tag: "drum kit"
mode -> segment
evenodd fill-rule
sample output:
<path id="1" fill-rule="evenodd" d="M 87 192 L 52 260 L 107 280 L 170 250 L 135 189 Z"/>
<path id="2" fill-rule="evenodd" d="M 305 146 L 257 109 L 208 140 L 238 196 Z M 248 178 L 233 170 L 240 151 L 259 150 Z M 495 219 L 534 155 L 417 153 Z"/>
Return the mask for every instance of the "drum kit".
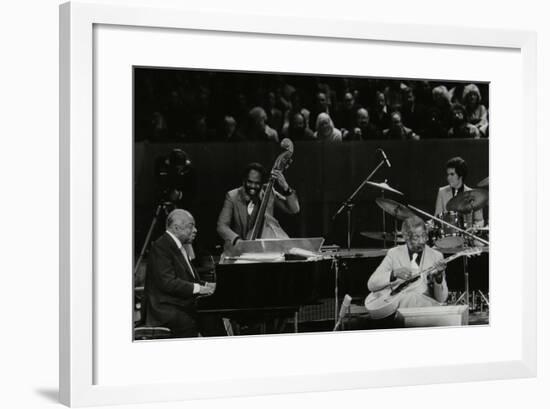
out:
<path id="1" fill-rule="evenodd" d="M 403 221 L 410 217 L 414 217 L 418 213 L 430 219 L 427 223 L 429 242 L 428 244 L 442 250 L 457 249 L 467 246 L 488 246 L 489 228 L 474 225 L 474 213 L 483 209 L 488 205 L 489 195 L 487 190 L 477 188 L 459 193 L 446 204 L 446 211 L 435 216 L 410 205 L 405 205 L 394 200 L 379 196 L 375 201 L 385 214 L 392 216 L 395 222 L 395 228 L 393 232 L 375 232 L 367 231 L 361 232 L 362 236 L 376 240 L 393 242 L 397 244 L 405 243 L 405 239 L 397 229 L 397 221 Z M 368 182 L 368 184 L 388 192 L 403 195 L 402 193 L 385 182 L 381 183 Z M 477 187 L 487 187 L 489 183 L 488 177 L 478 183 Z"/>
<path id="2" fill-rule="evenodd" d="M 474 213 L 482 210 L 488 205 L 489 199 L 488 190 L 484 189 L 490 185 L 488 176 L 477 184 L 476 189 L 461 192 L 448 201 L 445 212 L 435 216 L 409 204 L 405 205 L 394 200 L 383 197 L 376 198 L 376 203 L 383 211 L 383 215 L 388 214 L 394 218 L 394 231 L 390 233 L 385 232 L 360 232 L 363 236 L 372 239 L 384 241 L 384 247 L 387 240 L 393 241 L 395 245 L 405 243 L 405 238 L 397 229 L 397 221 L 403 221 L 418 214 L 425 216 L 429 220 L 426 224 L 429 238 L 427 244 L 436 248 L 445 253 L 458 253 L 470 247 L 483 247 L 488 250 L 489 242 L 489 227 L 476 226 L 475 222 Z M 458 303 L 463 299 L 466 305 L 470 305 L 469 294 L 469 277 L 467 260 L 464 259 L 464 292 L 454 303 Z M 387 182 L 381 183 L 368 183 L 385 191 L 402 195 L 404 194 L 388 185 Z M 489 302 L 483 293 L 479 292 L 488 306 Z"/>

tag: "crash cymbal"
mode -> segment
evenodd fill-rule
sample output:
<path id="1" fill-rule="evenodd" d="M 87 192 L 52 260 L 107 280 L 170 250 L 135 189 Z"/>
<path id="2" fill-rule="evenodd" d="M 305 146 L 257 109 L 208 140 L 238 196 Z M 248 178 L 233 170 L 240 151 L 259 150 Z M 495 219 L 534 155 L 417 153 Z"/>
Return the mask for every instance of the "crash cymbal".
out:
<path id="1" fill-rule="evenodd" d="M 403 193 L 395 189 L 390 186 L 385 182 L 380 183 L 372 182 L 369 181 L 366 183 L 374 187 L 382 189 L 386 191 L 392 192 L 401 195 L 403 195 Z"/>
<path id="2" fill-rule="evenodd" d="M 486 177 L 477 184 L 477 187 L 485 187 L 489 186 L 489 177 Z"/>
<path id="3" fill-rule="evenodd" d="M 460 193 L 449 201 L 446 206 L 448 211 L 456 211 L 462 213 L 467 213 L 478 210 L 486 206 L 489 198 L 489 194 L 487 190 L 481 189 L 473 189 L 468 191 L 464 191 Z"/>
<path id="4" fill-rule="evenodd" d="M 377 205 L 383 209 L 387 213 L 396 218 L 400 220 L 404 220 L 415 215 L 412 211 L 404 205 L 397 202 L 393 200 L 385 198 L 377 198 L 376 201 Z"/>
<path id="5" fill-rule="evenodd" d="M 396 236 L 395 233 L 387 232 L 377 232 L 363 231 L 365 232 L 360 232 L 361 235 L 368 238 L 376 240 L 379 240 L 394 241 L 397 236 L 397 242 L 400 243 L 404 243 L 405 241 L 401 233 L 399 231 Z"/>

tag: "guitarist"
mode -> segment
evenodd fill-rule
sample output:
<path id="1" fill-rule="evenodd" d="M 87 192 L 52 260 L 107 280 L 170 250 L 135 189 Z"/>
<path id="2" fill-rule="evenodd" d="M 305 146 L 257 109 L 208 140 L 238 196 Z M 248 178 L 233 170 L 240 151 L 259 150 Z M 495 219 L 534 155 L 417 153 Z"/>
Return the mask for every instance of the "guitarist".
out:
<path id="1" fill-rule="evenodd" d="M 263 185 L 266 179 L 266 170 L 260 163 L 249 163 L 243 173 L 242 186 L 227 192 L 224 204 L 218 218 L 217 227 L 217 232 L 224 241 L 226 246 L 234 246 L 238 240 L 246 239 L 254 223 L 254 217 L 264 194 Z M 289 214 L 297 214 L 300 209 L 298 198 L 295 191 L 289 185 L 281 171 L 274 170 L 272 174 L 276 181 L 273 194 L 267 206 L 265 216 L 265 225 L 261 238 L 289 238 L 273 215 L 275 205 L 281 210 Z"/>
<path id="2" fill-rule="evenodd" d="M 436 267 L 436 273 L 427 277 L 424 273 L 402 294 L 398 307 L 423 307 L 439 305 L 447 300 L 448 290 L 445 275 L 445 269 L 446 265 L 443 261 L 443 255 L 425 244 L 428 238 L 425 222 L 417 217 L 410 217 L 403 222 L 402 231 L 407 244 L 397 246 L 389 250 L 382 262 L 368 280 L 368 290 L 374 292 L 386 287 L 390 284 L 398 284 L 418 273 L 431 267 Z"/>

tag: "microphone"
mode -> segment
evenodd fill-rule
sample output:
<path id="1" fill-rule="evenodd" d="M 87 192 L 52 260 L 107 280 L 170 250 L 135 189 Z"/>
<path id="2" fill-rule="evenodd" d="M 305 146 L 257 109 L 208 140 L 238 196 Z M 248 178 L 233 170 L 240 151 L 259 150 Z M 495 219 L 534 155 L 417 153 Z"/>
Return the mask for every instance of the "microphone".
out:
<path id="1" fill-rule="evenodd" d="M 336 331 L 340 326 L 347 313 L 350 306 L 351 305 L 352 297 L 347 294 L 346 294 L 343 299 L 339 313 L 339 318 L 334 328 L 333 327 L 333 331 Z"/>
<path id="2" fill-rule="evenodd" d="M 376 150 L 380 151 L 386 164 L 389 167 L 387 168 L 391 168 L 391 165 L 383 149 L 379 148 Z"/>

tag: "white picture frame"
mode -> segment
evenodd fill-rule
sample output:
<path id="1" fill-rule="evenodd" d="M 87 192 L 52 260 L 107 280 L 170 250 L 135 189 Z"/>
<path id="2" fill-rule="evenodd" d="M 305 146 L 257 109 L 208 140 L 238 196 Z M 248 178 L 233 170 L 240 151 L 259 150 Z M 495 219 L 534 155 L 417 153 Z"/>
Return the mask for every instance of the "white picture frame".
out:
<path id="1" fill-rule="evenodd" d="M 536 200 L 525 204 L 524 222 L 521 227 L 525 238 L 522 247 L 519 305 L 521 317 L 521 353 L 496 361 L 394 369 L 320 373 L 311 375 L 236 378 L 194 383 L 185 382 L 102 385 L 94 376 L 96 366 L 94 296 L 94 276 L 96 236 L 94 226 L 96 181 L 93 171 L 99 160 L 94 142 L 94 27 L 101 25 L 131 27 L 181 29 L 232 33 L 293 36 L 324 39 L 330 38 L 467 47 L 483 47 L 514 50 L 520 52 L 523 101 L 521 126 L 523 154 L 522 182 L 524 195 L 535 197 L 536 113 L 536 36 L 533 32 L 417 25 L 402 25 L 349 21 L 326 21 L 308 18 L 237 14 L 218 13 L 171 9 L 113 6 L 72 2 L 60 6 L 60 270 L 60 399 L 65 405 L 78 406 L 192 399 L 196 398 L 373 387 L 535 376 L 537 357 L 536 332 Z"/>

